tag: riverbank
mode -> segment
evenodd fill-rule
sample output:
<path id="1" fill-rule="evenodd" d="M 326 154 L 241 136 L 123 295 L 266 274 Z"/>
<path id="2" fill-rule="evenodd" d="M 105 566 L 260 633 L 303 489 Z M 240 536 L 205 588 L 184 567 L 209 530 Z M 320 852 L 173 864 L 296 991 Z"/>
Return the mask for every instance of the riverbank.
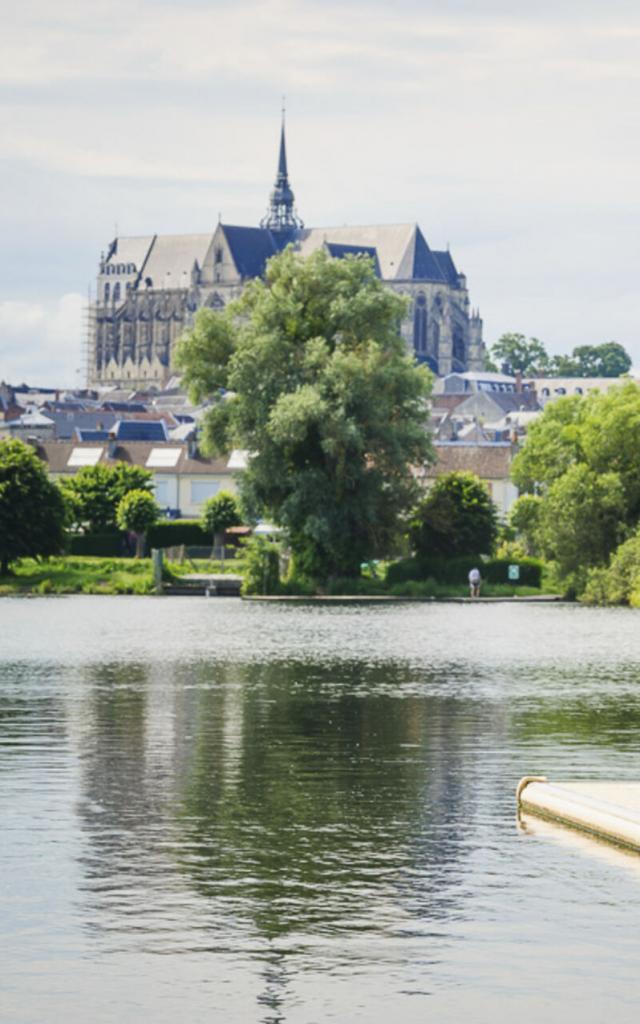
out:
<path id="1" fill-rule="evenodd" d="M 151 559 L 107 558 L 84 556 L 66 556 L 44 560 L 24 559 L 15 565 L 11 574 L 0 577 L 0 596 L 63 594 L 112 595 L 124 594 L 153 595 L 155 591 Z M 354 592 L 323 594 L 300 594 L 254 595 L 253 599 L 282 601 L 320 601 L 343 600 L 390 601 L 428 600 L 469 601 L 468 588 L 464 583 L 457 585 L 436 584 L 432 581 L 421 583 L 411 580 L 387 590 L 382 580 L 363 579 L 354 582 Z M 201 560 L 184 564 L 165 563 L 165 575 L 169 593 L 190 593 L 189 587 L 180 588 L 180 584 L 197 579 L 210 579 L 227 574 L 241 578 L 244 566 L 238 558 L 224 563 Z M 547 595 L 539 589 L 511 584 L 485 584 L 480 601 L 557 599 L 557 595 Z"/>

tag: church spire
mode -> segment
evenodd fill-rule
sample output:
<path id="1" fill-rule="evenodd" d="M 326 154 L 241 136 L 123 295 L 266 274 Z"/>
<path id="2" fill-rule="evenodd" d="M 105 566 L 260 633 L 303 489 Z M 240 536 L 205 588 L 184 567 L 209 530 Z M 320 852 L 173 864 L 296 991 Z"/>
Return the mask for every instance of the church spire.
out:
<path id="1" fill-rule="evenodd" d="M 294 205 L 294 194 L 289 184 L 286 153 L 285 126 L 285 111 L 283 106 L 277 177 L 271 194 L 268 212 L 259 225 L 275 233 L 290 234 L 294 231 L 303 227 L 303 223 L 296 213 Z"/>

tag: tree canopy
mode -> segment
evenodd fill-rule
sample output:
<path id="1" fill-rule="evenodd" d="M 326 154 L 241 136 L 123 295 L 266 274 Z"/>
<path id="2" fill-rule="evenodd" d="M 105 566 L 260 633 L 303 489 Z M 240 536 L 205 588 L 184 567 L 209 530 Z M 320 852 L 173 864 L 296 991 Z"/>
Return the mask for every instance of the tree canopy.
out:
<path id="1" fill-rule="evenodd" d="M 585 397 L 572 396 L 549 403 L 542 414 L 530 427 L 526 441 L 512 463 L 512 478 L 521 491 L 539 496 L 539 505 L 522 505 L 522 497 L 513 512 L 512 521 L 529 545 L 555 561 L 564 575 L 574 574 L 581 569 L 605 564 L 611 552 L 640 521 L 640 388 L 634 381 L 626 381 L 604 393 L 593 393 Z"/>
<path id="2" fill-rule="evenodd" d="M 235 495 L 228 491 L 222 491 L 207 500 L 202 510 L 201 519 L 202 529 L 212 534 L 214 538 L 224 534 L 227 529 L 241 524 L 242 520 L 239 502 Z"/>
<path id="3" fill-rule="evenodd" d="M 535 338 L 527 338 L 521 333 L 509 332 L 502 335 L 491 348 L 487 366 L 496 369 L 504 364 L 513 373 L 519 372 L 527 376 L 571 377 L 619 377 L 629 372 L 632 364 L 631 359 L 622 345 L 613 341 L 597 345 L 584 345 L 575 347 L 570 355 L 559 355 L 549 356 L 543 343 Z"/>
<path id="4" fill-rule="evenodd" d="M 287 529 L 297 572 L 316 579 L 357 574 L 361 561 L 387 551 L 396 530 L 399 513 L 412 505 L 417 490 L 411 467 L 423 464 L 433 456 L 428 436 L 426 400 L 430 391 L 430 374 L 416 365 L 398 331 L 406 301 L 384 287 L 368 257 L 331 258 L 321 250 L 303 260 L 288 249 L 268 262 L 265 279 L 249 282 L 241 298 L 221 312 L 202 311 L 179 347 L 177 359 L 193 397 L 213 396 L 213 405 L 204 421 L 204 443 L 212 452 L 241 447 L 251 454 L 240 484 L 245 506 Z"/>
<path id="5" fill-rule="evenodd" d="M 6 573 L 11 563 L 23 557 L 37 557 L 58 554 L 64 547 L 65 503 L 58 487 L 48 479 L 45 467 L 33 448 L 19 440 L 0 440 L 0 572 Z"/>
<path id="6" fill-rule="evenodd" d="M 149 470 L 123 462 L 116 462 L 112 465 L 100 464 L 80 468 L 74 476 L 61 481 L 61 487 L 69 506 L 71 516 L 77 526 L 87 528 L 91 533 L 116 529 L 116 513 L 119 503 L 126 494 L 133 490 L 143 490 L 150 491 L 152 486 L 152 475 Z"/>
<path id="7" fill-rule="evenodd" d="M 418 556 L 451 557 L 469 555 L 490 554 L 494 548 L 498 528 L 496 508 L 480 478 L 470 472 L 454 471 L 438 477 L 433 486 L 415 508 L 410 521 L 410 539 Z"/>
<path id="8" fill-rule="evenodd" d="M 119 529 L 132 531 L 137 537 L 136 555 L 139 557 L 142 553 L 144 535 L 154 525 L 159 515 L 159 509 L 154 497 L 149 491 L 142 489 L 127 491 L 118 504 L 116 511 L 116 521 Z"/>

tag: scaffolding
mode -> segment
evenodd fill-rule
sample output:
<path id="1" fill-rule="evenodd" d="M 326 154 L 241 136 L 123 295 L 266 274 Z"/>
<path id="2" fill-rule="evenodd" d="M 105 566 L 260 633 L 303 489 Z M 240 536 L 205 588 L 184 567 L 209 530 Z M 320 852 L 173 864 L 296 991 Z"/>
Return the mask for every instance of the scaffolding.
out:
<path id="1" fill-rule="evenodd" d="M 84 381 L 84 386 L 91 388 L 95 383 L 96 372 L 95 357 L 96 327 L 96 302 L 92 298 L 90 284 L 87 289 L 87 301 L 83 308 L 82 319 L 81 366 L 81 371 Z"/>

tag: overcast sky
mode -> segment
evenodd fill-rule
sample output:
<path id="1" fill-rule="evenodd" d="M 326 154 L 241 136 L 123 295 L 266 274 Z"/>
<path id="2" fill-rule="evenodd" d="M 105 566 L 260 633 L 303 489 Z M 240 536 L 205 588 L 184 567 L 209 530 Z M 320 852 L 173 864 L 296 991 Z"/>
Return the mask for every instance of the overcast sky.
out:
<path id="1" fill-rule="evenodd" d="M 122 234 L 208 232 L 218 220 L 253 225 L 263 216 L 275 171 L 281 98 L 286 93 L 289 169 L 299 212 L 308 226 L 418 221 L 433 248 L 450 246 L 456 264 L 467 274 L 472 304 L 481 308 L 488 345 L 507 329 L 538 336 L 552 353 L 611 339 L 624 343 L 640 367 L 639 260 L 640 102 L 640 8 L 635 0 L 530 2 L 397 0 L 393 5 L 372 0 L 180 0 L 111 0 L 96 7 L 77 0 L 22 0 L 0 37 L 0 158 L 2 162 L 0 336 L 0 379 L 66 385 L 81 382 L 81 309 L 101 255 L 117 229 Z"/>

